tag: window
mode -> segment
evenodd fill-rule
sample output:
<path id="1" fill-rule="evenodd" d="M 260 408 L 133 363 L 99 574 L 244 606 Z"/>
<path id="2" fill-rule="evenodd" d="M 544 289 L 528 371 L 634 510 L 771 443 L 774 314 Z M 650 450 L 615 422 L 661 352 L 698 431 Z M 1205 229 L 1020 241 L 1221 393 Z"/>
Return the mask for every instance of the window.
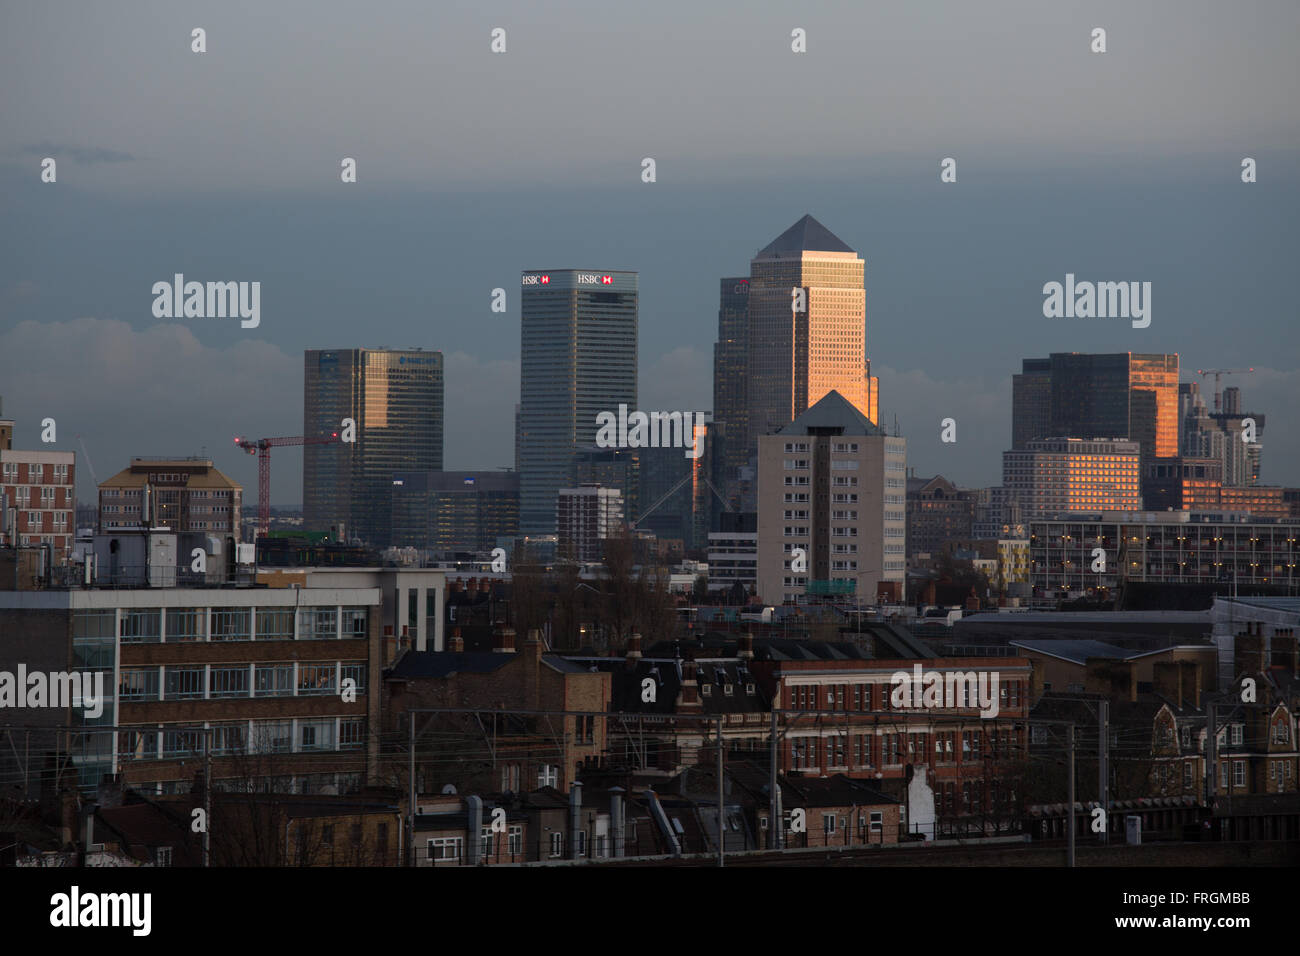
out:
<path id="1" fill-rule="evenodd" d="M 241 754 L 245 752 L 247 743 L 247 726 L 243 723 L 220 725 L 212 727 L 213 754 Z"/>
<path id="2" fill-rule="evenodd" d="M 366 682 L 367 668 L 365 664 L 343 664 L 341 668 L 341 689 L 348 687 L 345 681 L 350 680 L 354 683 L 350 685 L 353 691 L 358 697 L 366 693 Z"/>
<path id="3" fill-rule="evenodd" d="M 883 811 L 870 811 L 870 828 L 873 833 L 883 831 Z"/>
<path id="4" fill-rule="evenodd" d="M 209 634 L 209 641 L 215 641 L 249 640 L 251 636 L 249 625 L 249 608 L 213 608 L 211 612 L 211 622 Z"/>
<path id="5" fill-rule="evenodd" d="M 254 742 L 256 752 L 263 753 L 288 752 L 292 750 L 292 720 L 263 720 L 254 722 Z"/>
<path id="6" fill-rule="evenodd" d="M 119 733 L 119 759 L 126 760 L 157 759 L 158 753 L 159 735 L 157 731 L 149 730 L 147 731 L 123 731 Z"/>
<path id="7" fill-rule="evenodd" d="M 202 753 L 204 735 L 199 730 L 183 730 L 175 729 L 166 731 L 164 735 L 164 757 L 180 757 L 198 755 Z"/>
<path id="8" fill-rule="evenodd" d="M 337 635 L 337 625 L 338 617 L 336 608 L 306 608 L 301 610 L 299 617 L 299 639 L 334 639 Z"/>
<path id="9" fill-rule="evenodd" d="M 330 718 L 299 721 L 299 739 L 301 751 L 334 750 L 334 720 Z"/>
<path id="10" fill-rule="evenodd" d="M 563 844 L 564 838 L 562 832 L 552 832 L 550 839 L 550 857 L 561 857 L 563 854 Z"/>
<path id="11" fill-rule="evenodd" d="M 835 834 L 837 818 L 835 813 L 822 813 L 823 825 L 823 831 L 828 836 Z"/>
<path id="12" fill-rule="evenodd" d="M 538 774 L 538 787 L 553 787 L 557 786 L 558 776 L 558 767 L 548 764 L 544 764 L 539 767 Z"/>
<path id="13" fill-rule="evenodd" d="M 351 638 L 366 638 L 368 628 L 368 609 L 364 607 L 349 607 L 342 610 L 342 637 L 346 639 Z"/>
<path id="14" fill-rule="evenodd" d="M 511 825 L 508 830 L 508 852 L 512 857 L 516 857 L 522 854 L 522 825 Z"/>
<path id="15" fill-rule="evenodd" d="M 453 860 L 459 860 L 462 855 L 463 838 L 457 837 L 430 838 L 427 842 L 429 858 L 434 861 Z"/>
<path id="16" fill-rule="evenodd" d="M 364 742 L 364 719 L 345 719 L 340 721 L 339 730 L 339 749 L 358 749 L 362 747 Z"/>
<path id="17" fill-rule="evenodd" d="M 154 865 L 160 867 L 172 867 L 172 847 L 167 846 L 165 847 L 155 847 L 153 851 Z"/>
<path id="18" fill-rule="evenodd" d="M 490 860 L 494 854 L 494 836 L 491 827 L 481 827 L 481 842 L 482 858 L 485 860 Z"/>
<path id="19" fill-rule="evenodd" d="M 228 697 L 247 697 L 249 689 L 249 670 L 248 666 L 223 667 L 213 665 L 209 673 L 209 697 L 213 698 Z"/>
<path id="20" fill-rule="evenodd" d="M 205 667 L 180 667 L 170 666 L 165 669 L 165 695 L 167 699 L 200 698 L 204 697 L 205 673 Z"/>
<path id="21" fill-rule="evenodd" d="M 1231 741 L 1233 746 L 1242 746 L 1244 737 L 1244 725 L 1239 723 L 1231 725 Z"/>
<path id="22" fill-rule="evenodd" d="M 259 608 L 257 612 L 257 640 L 292 640 L 294 636 L 294 610 L 279 608 Z"/>
<path id="23" fill-rule="evenodd" d="M 123 643 L 155 643 L 160 641 L 161 631 L 161 610 L 156 609 L 126 610 L 122 611 L 120 635 Z"/>
<path id="24" fill-rule="evenodd" d="M 1244 761 L 1235 761 L 1233 764 L 1233 784 L 1234 788 L 1239 787 L 1244 787 L 1246 780 L 1246 769 Z"/>
<path id="25" fill-rule="evenodd" d="M 124 668 L 121 672 L 119 686 L 119 696 L 123 701 L 132 700 L 157 700 L 159 693 L 159 668 L 155 667 L 148 668 Z"/>
<path id="26" fill-rule="evenodd" d="M 281 664 L 256 664 L 254 684 L 254 696 L 260 697 L 269 696 L 293 696 L 293 666 L 290 662 Z"/>
<path id="27" fill-rule="evenodd" d="M 335 693 L 337 668 L 333 663 L 327 664 L 300 664 L 299 669 L 298 695 L 330 695 Z"/>
<path id="28" fill-rule="evenodd" d="M 193 609 L 167 609 L 166 614 L 166 641 L 171 642 L 179 642 L 200 640 L 203 636 L 202 623 L 206 616 L 206 612 Z"/>

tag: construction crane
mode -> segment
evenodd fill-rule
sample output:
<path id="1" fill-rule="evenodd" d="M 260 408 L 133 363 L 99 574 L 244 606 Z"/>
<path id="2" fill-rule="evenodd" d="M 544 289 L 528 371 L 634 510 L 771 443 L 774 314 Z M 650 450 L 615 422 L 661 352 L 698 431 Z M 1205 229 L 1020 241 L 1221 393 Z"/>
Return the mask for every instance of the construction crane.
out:
<path id="1" fill-rule="evenodd" d="M 1204 376 L 1213 374 L 1215 378 L 1214 401 L 1214 414 L 1221 414 L 1221 394 L 1220 383 L 1222 374 L 1234 374 L 1253 373 L 1255 368 L 1239 368 L 1235 369 L 1223 368 L 1216 369 L 1198 369 L 1197 374 Z"/>
<path id="2" fill-rule="evenodd" d="M 338 441 L 338 432 L 332 432 L 321 436 L 298 436 L 263 438 L 255 441 L 242 437 L 236 437 L 233 441 L 249 454 L 258 455 L 259 473 L 258 533 L 264 537 L 269 531 L 269 518 L 270 452 L 273 447 L 324 444 Z"/>

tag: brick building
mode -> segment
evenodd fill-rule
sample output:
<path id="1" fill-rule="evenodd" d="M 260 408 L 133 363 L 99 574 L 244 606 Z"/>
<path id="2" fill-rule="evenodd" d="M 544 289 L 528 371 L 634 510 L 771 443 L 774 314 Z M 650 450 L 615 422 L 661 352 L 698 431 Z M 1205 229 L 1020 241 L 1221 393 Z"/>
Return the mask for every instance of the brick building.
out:
<path id="1" fill-rule="evenodd" d="M 0 548 L 48 545 L 52 551 L 51 558 L 54 564 L 65 564 L 75 537 L 75 454 L 71 452 L 17 450 L 13 448 L 14 420 L 0 418 Z"/>

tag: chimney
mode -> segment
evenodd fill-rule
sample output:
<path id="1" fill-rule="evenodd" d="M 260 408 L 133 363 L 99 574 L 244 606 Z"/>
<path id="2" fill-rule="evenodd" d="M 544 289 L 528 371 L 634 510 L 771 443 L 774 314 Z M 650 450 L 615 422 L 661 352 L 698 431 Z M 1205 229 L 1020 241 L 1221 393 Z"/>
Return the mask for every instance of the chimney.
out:
<path id="1" fill-rule="evenodd" d="M 625 852 L 624 848 L 626 832 L 626 826 L 624 816 L 624 789 L 616 786 L 609 790 L 610 797 L 611 817 L 610 824 L 612 840 L 612 853 L 614 858 L 622 858 Z"/>
<path id="2" fill-rule="evenodd" d="M 1297 666 L 1297 658 L 1298 654 L 1297 641 L 1292 628 L 1274 628 L 1274 632 L 1271 640 L 1270 661 L 1272 667 L 1295 674 L 1300 674 L 1300 670 Z"/>
<path id="3" fill-rule="evenodd" d="M 752 660 L 754 657 L 753 644 L 753 637 L 752 633 L 747 631 L 739 636 L 737 657 L 743 660 Z"/>
<path id="4" fill-rule="evenodd" d="M 399 640 L 399 652 L 403 652 L 410 649 L 411 643 L 410 645 L 409 625 L 402 625 L 402 633 Z"/>
<path id="5" fill-rule="evenodd" d="M 503 653 L 514 653 L 515 649 L 515 632 L 513 628 L 498 625 L 494 631 L 494 652 Z"/>
<path id="6" fill-rule="evenodd" d="M 1181 680 L 1182 691 L 1185 701 L 1199 711 L 1201 707 L 1202 685 L 1202 671 L 1199 663 L 1192 661 L 1183 660 L 1178 662 L 1182 671 Z"/>
<path id="7" fill-rule="evenodd" d="M 697 680 L 698 666 L 693 658 L 693 653 L 688 649 L 681 665 L 682 681 L 676 703 L 679 710 L 701 710 L 702 706 Z"/>
<path id="8" fill-rule="evenodd" d="M 525 641 L 522 648 L 523 653 L 530 655 L 535 663 L 540 661 L 543 651 L 542 633 L 540 629 L 533 628 L 529 630 Z"/>
<path id="9" fill-rule="evenodd" d="M 626 659 L 627 666 L 630 670 L 635 667 L 637 662 L 642 658 L 642 653 L 641 644 L 642 638 L 640 632 L 633 632 L 629 637 L 627 642 Z"/>
<path id="10" fill-rule="evenodd" d="M 1259 624 L 1248 623 L 1248 633 L 1236 636 L 1234 651 L 1234 668 L 1236 676 L 1261 673 L 1265 670 L 1265 657 L 1264 638 L 1259 632 Z"/>
<path id="11" fill-rule="evenodd" d="M 570 785 L 569 796 L 569 829 L 570 859 L 579 859 L 578 846 L 578 835 L 581 830 L 582 786 L 580 782 L 575 781 Z"/>
<path id="12" fill-rule="evenodd" d="M 460 628 L 455 628 L 449 643 L 449 650 L 454 653 L 464 653 L 464 642 L 462 638 Z"/>
<path id="13" fill-rule="evenodd" d="M 1116 661 L 1111 658 L 1087 658 L 1085 662 L 1086 671 L 1085 682 L 1085 691 L 1102 695 L 1114 701 L 1125 700 L 1135 703 L 1137 694 L 1136 662 Z"/>
<path id="14" fill-rule="evenodd" d="M 1160 661 L 1153 664 L 1153 688 L 1156 693 L 1173 703 L 1181 710 L 1183 705 L 1182 669 L 1178 661 Z"/>

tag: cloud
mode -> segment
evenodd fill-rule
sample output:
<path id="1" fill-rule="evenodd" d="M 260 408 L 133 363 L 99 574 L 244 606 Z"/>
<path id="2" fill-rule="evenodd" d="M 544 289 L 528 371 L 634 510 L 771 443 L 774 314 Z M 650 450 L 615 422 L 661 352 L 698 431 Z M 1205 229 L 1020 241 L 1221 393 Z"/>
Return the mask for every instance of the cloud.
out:
<path id="1" fill-rule="evenodd" d="M 688 346 L 680 346 L 662 355 L 650 365 L 639 370 L 638 404 L 642 410 L 684 411 L 708 411 L 712 409 L 712 355 Z"/>
<path id="2" fill-rule="evenodd" d="M 99 147 L 82 147 L 46 142 L 22 146 L 18 151 L 21 155 L 33 155 L 58 159 L 65 156 L 82 165 L 110 164 L 135 161 L 136 157 L 130 154 Z"/>
<path id="3" fill-rule="evenodd" d="M 302 359 L 261 340 L 245 339 L 227 347 L 204 346 L 184 324 L 161 324 L 141 331 L 121 321 L 81 318 L 64 322 L 24 322 L 0 334 L 0 382 L 4 382 L 5 416 L 15 419 L 15 445 L 28 448 L 39 446 L 40 420 L 55 418 L 58 439 L 51 449 L 78 452 L 79 498 L 93 501 L 94 487 L 77 441 L 80 434 L 101 481 L 127 466 L 132 455 L 205 456 L 256 496 L 256 464 L 233 444 L 234 436 L 293 435 L 302 428 Z M 298 502 L 301 497 L 300 456 L 286 454 L 283 466 L 273 469 L 272 501 Z"/>

